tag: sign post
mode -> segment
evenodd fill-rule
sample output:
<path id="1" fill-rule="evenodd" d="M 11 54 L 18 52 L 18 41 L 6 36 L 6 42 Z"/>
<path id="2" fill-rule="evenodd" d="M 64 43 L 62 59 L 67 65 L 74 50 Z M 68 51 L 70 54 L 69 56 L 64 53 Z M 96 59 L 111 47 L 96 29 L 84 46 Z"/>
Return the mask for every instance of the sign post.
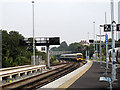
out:
<path id="1" fill-rule="evenodd" d="M 108 34 L 106 34 L 105 37 L 106 49 L 106 67 L 105 70 L 106 68 L 105 74 L 107 75 L 108 63 Z"/>

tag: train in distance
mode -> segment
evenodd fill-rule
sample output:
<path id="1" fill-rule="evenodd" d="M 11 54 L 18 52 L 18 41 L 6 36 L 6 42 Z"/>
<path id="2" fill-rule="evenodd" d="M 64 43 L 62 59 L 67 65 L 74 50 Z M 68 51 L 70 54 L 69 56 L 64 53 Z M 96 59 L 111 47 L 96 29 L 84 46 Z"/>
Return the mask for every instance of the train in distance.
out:
<path id="1" fill-rule="evenodd" d="M 78 61 L 83 61 L 83 54 L 81 53 L 75 53 L 73 54 L 63 54 L 60 56 L 60 60 L 64 60 L 75 61 L 80 62 Z"/>

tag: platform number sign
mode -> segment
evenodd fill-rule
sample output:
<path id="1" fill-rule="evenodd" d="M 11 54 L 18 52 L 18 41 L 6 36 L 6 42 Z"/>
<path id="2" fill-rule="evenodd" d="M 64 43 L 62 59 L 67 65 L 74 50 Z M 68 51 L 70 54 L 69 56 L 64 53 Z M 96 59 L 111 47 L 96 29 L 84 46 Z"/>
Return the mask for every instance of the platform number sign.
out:
<path id="1" fill-rule="evenodd" d="M 120 24 L 117 24 L 116 27 L 117 31 L 120 31 Z"/>
<path id="2" fill-rule="evenodd" d="M 105 24 L 104 27 L 104 32 L 110 32 L 111 30 L 111 24 Z"/>

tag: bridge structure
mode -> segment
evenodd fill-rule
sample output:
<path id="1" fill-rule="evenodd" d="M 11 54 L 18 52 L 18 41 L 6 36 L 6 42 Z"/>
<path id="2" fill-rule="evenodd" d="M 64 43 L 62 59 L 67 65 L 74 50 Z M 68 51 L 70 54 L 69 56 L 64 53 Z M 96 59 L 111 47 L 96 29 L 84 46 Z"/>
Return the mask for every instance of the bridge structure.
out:
<path id="1" fill-rule="evenodd" d="M 46 49 L 47 59 L 47 65 L 46 63 L 47 68 L 50 68 L 50 59 L 49 50 L 50 52 L 49 47 L 51 45 L 60 45 L 60 37 L 36 37 L 34 38 L 35 40 L 35 46 L 46 46 L 47 50 Z M 24 38 L 26 39 L 20 40 L 21 45 L 28 45 L 32 46 L 33 44 L 32 40 L 33 38 Z M 35 65 L 35 60 L 33 59 L 32 63 L 33 61 L 33 65 Z"/>

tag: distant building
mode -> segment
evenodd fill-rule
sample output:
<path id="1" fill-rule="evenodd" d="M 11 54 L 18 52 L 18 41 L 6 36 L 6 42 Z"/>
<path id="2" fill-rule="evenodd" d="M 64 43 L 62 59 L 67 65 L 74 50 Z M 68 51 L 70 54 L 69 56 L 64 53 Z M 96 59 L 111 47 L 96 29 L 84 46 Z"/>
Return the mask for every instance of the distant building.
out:
<path id="1" fill-rule="evenodd" d="M 118 3 L 118 22 L 120 25 L 120 0 Z M 118 33 L 118 41 L 120 38 L 120 30 Z"/>
<path id="2" fill-rule="evenodd" d="M 81 45 L 85 45 L 89 46 L 89 43 L 85 40 L 81 40 L 80 43 Z"/>

